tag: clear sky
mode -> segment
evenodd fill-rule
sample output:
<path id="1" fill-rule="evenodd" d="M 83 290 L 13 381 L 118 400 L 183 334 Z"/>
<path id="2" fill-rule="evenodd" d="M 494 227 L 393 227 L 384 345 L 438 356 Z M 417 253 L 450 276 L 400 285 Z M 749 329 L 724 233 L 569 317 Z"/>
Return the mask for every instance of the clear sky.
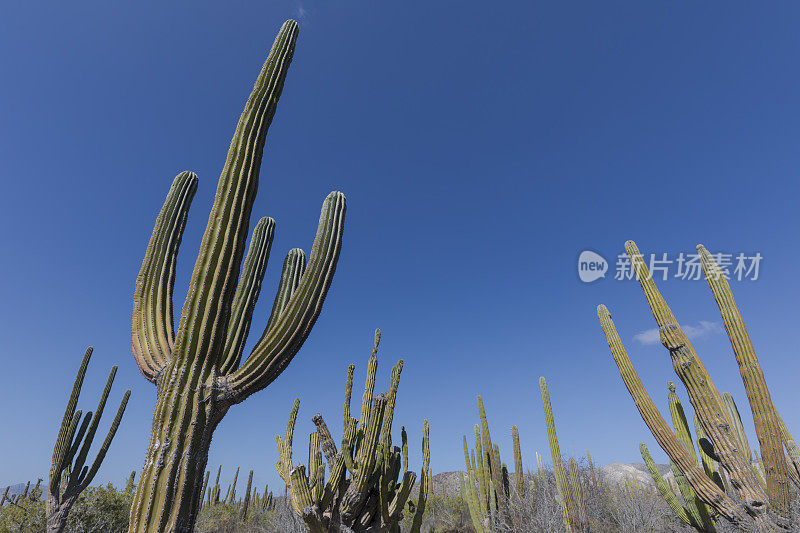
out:
<path id="1" fill-rule="evenodd" d="M 275 470 L 275 433 L 282 432 L 293 398 L 302 397 L 294 454 L 305 461 L 311 415 L 322 411 L 338 439 L 346 366 L 355 362 L 358 398 L 375 326 L 384 330 L 379 383 L 387 388 L 389 368 L 401 356 L 405 361 L 395 421 L 408 427 L 414 469 L 418 469 L 422 420 L 429 417 L 434 472 L 463 469 L 461 438 L 477 420 L 475 396 L 482 393 L 503 458 L 510 458 L 510 425 L 519 425 L 525 465 L 535 465 L 535 450 L 549 456 L 537 377 L 548 377 L 563 454 L 584 455 L 587 447 L 599 463 L 639 461 L 638 442 L 647 442 L 658 461 L 665 461 L 624 387 L 596 319 L 596 304 L 607 303 L 648 390 L 666 414 L 666 381 L 675 378 L 667 352 L 646 333 L 655 326 L 637 283 L 607 277 L 589 284 L 579 281 L 576 265 L 581 250 L 593 250 L 614 263 L 626 239 L 635 239 L 644 253 L 689 254 L 701 241 L 713 252 L 762 254 L 758 279 L 732 282 L 774 397 L 792 431 L 800 432 L 797 396 L 798 252 L 800 140 L 800 8 L 796 3 L 682 2 L 298 2 L 5 2 L 0 8 L 0 125 L 2 260 L 0 264 L 0 428 L 0 485 L 46 474 L 64 404 L 85 346 L 96 346 L 80 405 L 92 410 L 111 364 L 120 366 L 111 402 L 132 388 L 128 411 L 97 480 L 120 482 L 143 462 L 156 393 L 139 373 L 129 350 L 133 284 L 158 210 L 175 173 L 193 169 L 201 178 L 179 256 L 175 295 L 179 312 L 234 125 L 282 20 L 296 17 L 302 26 L 295 56 L 267 143 L 254 215 L 277 219 L 276 239 L 253 329 L 261 330 L 271 305 L 283 255 L 292 246 L 310 247 L 322 199 L 333 188 L 347 193 L 348 208 L 344 247 L 324 310 L 302 351 L 277 381 L 228 413 L 215 435 L 208 468 L 223 464 L 228 481 L 236 466 L 255 469 L 257 482 L 283 490 Z M 681 323 L 693 327 L 696 347 L 720 389 L 732 392 L 753 435 L 744 389 L 706 283 L 672 278 L 659 284 Z"/>

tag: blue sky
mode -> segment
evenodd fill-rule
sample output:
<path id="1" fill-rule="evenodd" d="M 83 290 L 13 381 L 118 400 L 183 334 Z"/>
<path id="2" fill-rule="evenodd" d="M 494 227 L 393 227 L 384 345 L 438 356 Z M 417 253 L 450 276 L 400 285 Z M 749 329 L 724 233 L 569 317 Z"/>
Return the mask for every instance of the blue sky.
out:
<path id="1" fill-rule="evenodd" d="M 294 61 L 267 142 L 254 215 L 277 219 L 276 237 L 254 328 L 266 321 L 284 252 L 293 246 L 310 247 L 322 199 L 335 188 L 348 196 L 348 218 L 341 260 L 322 315 L 301 353 L 273 385 L 230 411 L 215 434 L 208 467 L 255 469 L 257 483 L 283 489 L 275 472 L 274 434 L 281 432 L 294 397 L 302 397 L 294 455 L 304 458 L 314 412 L 339 421 L 347 364 L 357 364 L 356 383 L 362 382 L 375 326 L 383 329 L 381 384 L 398 356 L 405 359 L 395 423 L 407 426 L 416 470 L 423 417 L 431 421 L 432 468 L 437 472 L 463 468 L 461 440 L 477 420 L 475 395 L 482 394 L 503 457 L 510 457 L 510 425 L 518 424 L 525 463 L 533 466 L 535 450 L 549 456 L 537 379 L 547 376 L 564 455 L 583 455 L 587 447 L 599 463 L 639 461 L 638 442 L 646 441 L 657 460 L 664 461 L 619 377 L 595 315 L 598 302 L 608 305 L 649 392 L 666 413 L 666 381 L 675 378 L 668 355 L 659 344 L 645 343 L 653 322 L 636 281 L 579 281 L 575 265 L 581 250 L 592 249 L 614 262 L 626 239 L 635 239 L 644 253 L 691 253 L 700 241 L 713 252 L 763 254 L 759 280 L 732 283 L 776 402 L 791 430 L 800 431 L 796 402 L 798 297 L 797 264 L 800 82 L 796 3 L 596 2 L 231 2 L 3 4 L 0 10 L 0 156 L 2 167 L 0 293 L 2 424 L 0 484 L 46 474 L 64 404 L 84 348 L 96 346 L 81 405 L 91 410 L 111 364 L 120 365 L 112 400 L 133 389 L 128 411 L 97 481 L 121 481 L 142 463 L 156 393 L 139 374 L 129 350 L 133 284 L 158 210 L 175 173 L 192 169 L 201 177 L 178 260 L 175 301 L 182 302 L 233 128 L 278 27 L 285 18 L 299 18 L 301 30 Z M 704 282 L 672 279 L 659 284 L 679 320 L 699 331 L 695 344 L 719 388 L 733 393 L 751 430 L 745 394 L 713 300 Z"/>

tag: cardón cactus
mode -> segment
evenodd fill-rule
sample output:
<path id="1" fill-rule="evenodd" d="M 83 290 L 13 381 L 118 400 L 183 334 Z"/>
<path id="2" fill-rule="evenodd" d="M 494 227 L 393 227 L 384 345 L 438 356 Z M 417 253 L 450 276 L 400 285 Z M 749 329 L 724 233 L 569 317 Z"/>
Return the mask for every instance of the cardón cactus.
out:
<path id="1" fill-rule="evenodd" d="M 797 463 L 790 464 L 783 453 L 784 445 L 791 453 L 794 444 L 770 398 L 763 374 L 727 282 L 718 266 L 702 245 L 698 246 L 703 271 L 719 307 L 750 401 L 764 461 L 766 481 L 762 480 L 749 462 L 750 451 L 741 449 L 744 442 L 732 417 L 736 406 L 727 404 L 655 284 L 635 243 L 628 241 L 625 246 L 635 273 L 658 325 L 662 344 L 669 350 L 675 371 L 685 386 L 695 411 L 697 432 L 704 469 L 700 468 L 684 440 L 677 437 L 658 412 L 634 370 L 607 308 L 602 305 L 598 306 L 598 316 L 609 346 L 625 383 L 642 416 L 658 442 L 683 475 L 697 498 L 724 518 L 744 529 L 774 531 L 791 529 L 788 510 L 788 479 L 795 479 L 790 473 L 797 473 Z M 714 460 L 721 465 L 719 484 L 712 481 Z M 726 478 L 741 505 L 724 493 Z"/>
<path id="2" fill-rule="evenodd" d="M 466 469 L 466 475 L 461 478 L 461 494 L 466 501 L 474 530 L 479 533 L 489 533 L 495 530 L 498 525 L 510 526 L 508 519 L 509 506 L 525 498 L 525 487 L 520 444 L 517 426 L 512 426 L 512 433 L 515 474 L 513 489 L 509 477 L 507 465 L 500 460 L 500 452 L 498 444 L 492 441 L 482 397 L 478 394 L 477 402 L 481 425 L 475 424 L 474 429 L 475 449 L 469 451 L 466 434 L 462 437 Z"/>
<path id="3" fill-rule="evenodd" d="M 416 480 L 416 474 L 408 469 L 408 448 L 405 428 L 401 428 L 402 447 L 392 446 L 391 432 L 397 392 L 403 361 L 398 361 L 391 373 L 390 392 L 374 395 L 380 329 L 376 331 L 375 342 L 369 362 L 360 418 L 350 417 L 350 401 L 352 390 L 354 365 L 350 365 L 347 374 L 341 446 L 338 450 L 322 415 L 318 414 L 312 418 L 317 430 L 310 435 L 308 465 L 293 466 L 292 452 L 293 436 L 300 400 L 295 401 L 290 413 L 285 436 L 275 436 L 280 458 L 275 468 L 285 481 L 295 513 L 302 518 L 311 533 L 353 532 L 399 533 L 404 510 L 414 514 L 410 529 L 411 533 L 419 533 L 430 484 L 428 420 L 423 423 L 423 460 L 417 501 L 409 499 Z M 324 458 L 330 475 L 326 481 Z"/>
<path id="4" fill-rule="evenodd" d="M 104 459 L 124 414 L 130 394 L 130 389 L 124 393 L 115 417 L 91 467 L 85 464 L 117 371 L 117 366 L 112 367 L 95 413 L 88 412 L 81 423 L 82 411 L 76 409 L 85 375 L 93 350 L 90 346 L 86 351 L 76 377 L 70 397 L 68 401 L 54 448 L 47 490 L 46 508 L 47 512 L 47 533 L 59 533 L 65 529 L 69 512 L 80 495 L 92 481 Z"/>
<path id="5" fill-rule="evenodd" d="M 249 356 L 241 360 L 272 242 L 275 221 L 266 217 L 257 223 L 245 258 L 245 245 L 252 208 L 256 195 L 264 143 L 291 62 L 298 33 L 296 21 L 284 22 L 248 99 L 232 139 L 180 317 L 177 335 L 173 330 L 172 295 L 176 257 L 191 200 L 196 190 L 197 178 L 191 171 L 177 175 L 158 217 L 135 285 L 132 333 L 134 357 L 143 375 L 158 388 L 150 441 L 131 510 L 130 533 L 192 531 L 201 502 L 204 475 L 212 435 L 229 408 L 269 385 L 281 374 L 304 343 L 318 317 L 333 276 L 340 251 L 346 206 L 343 194 L 334 191 L 325 199 L 308 265 L 302 250 L 291 250 L 285 260 L 278 290 L 267 326 Z"/>

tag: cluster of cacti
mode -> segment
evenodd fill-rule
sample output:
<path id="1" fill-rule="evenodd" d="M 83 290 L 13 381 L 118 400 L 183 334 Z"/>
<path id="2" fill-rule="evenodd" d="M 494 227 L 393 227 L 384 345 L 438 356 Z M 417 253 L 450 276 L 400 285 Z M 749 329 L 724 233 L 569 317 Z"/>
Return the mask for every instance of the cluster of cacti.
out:
<path id="1" fill-rule="evenodd" d="M 36 501 L 41 498 L 43 491 L 41 487 L 42 478 L 39 478 L 33 488 L 31 490 L 31 482 L 28 481 L 22 493 L 18 494 L 9 494 L 11 486 L 6 487 L 3 494 L 0 498 L 0 507 L 7 505 L 19 505 L 22 500 Z"/>
<path id="2" fill-rule="evenodd" d="M 492 441 L 482 397 L 478 394 L 477 399 L 480 423 L 474 425 L 474 436 L 475 448 L 470 451 L 466 435 L 462 437 L 466 468 L 466 475 L 461 478 L 461 492 L 467 503 L 473 526 L 477 533 L 491 533 L 498 524 L 506 522 L 508 518 L 509 507 L 514 505 L 515 500 L 525 498 L 527 492 L 532 499 L 534 495 L 534 487 L 525 485 L 518 431 L 517 426 L 512 426 L 513 451 L 515 471 L 513 485 L 510 480 L 508 469 L 505 463 L 501 462 L 499 445 Z"/>
<path id="3" fill-rule="evenodd" d="M 270 317 L 264 331 L 247 359 L 242 356 L 273 238 L 275 221 L 264 217 L 256 225 L 245 257 L 245 244 L 258 182 L 264 144 L 294 51 L 299 25 L 289 20 L 281 28 L 241 115 L 228 153 L 191 279 L 176 335 L 173 328 L 172 295 L 177 252 L 197 182 L 195 174 L 185 171 L 176 177 L 158 217 L 135 286 L 132 331 L 134 357 L 143 375 L 158 387 L 149 446 L 131 510 L 130 532 L 191 531 L 201 504 L 203 480 L 212 435 L 229 408 L 269 385 L 279 376 L 300 349 L 318 317 L 333 276 L 340 251 L 345 213 L 345 196 L 335 191 L 325 199 L 308 265 L 301 249 L 288 252 Z"/>
<path id="4" fill-rule="evenodd" d="M 117 430 L 127 405 L 130 394 L 130 389 L 124 393 L 115 417 L 93 463 L 89 466 L 86 461 L 117 371 L 117 366 L 112 367 L 95 413 L 89 412 L 84 417 L 81 411 L 76 409 L 84 378 L 93 350 L 90 346 L 86 351 L 76 377 L 70 397 L 68 401 L 54 448 L 47 489 L 47 533 L 57 533 L 63 531 L 66 526 L 68 514 L 81 492 L 89 486 L 104 459 Z"/>
<path id="5" fill-rule="evenodd" d="M 299 407 L 299 398 L 293 405 L 284 437 L 275 436 L 280 459 L 275 467 L 286 483 L 292 506 L 311 532 L 337 532 L 353 531 L 398 532 L 405 511 L 413 514 L 412 532 L 420 532 L 430 481 L 428 420 L 423 425 L 423 463 L 420 476 L 417 501 L 410 499 L 417 475 L 408 469 L 408 448 L 405 428 L 401 427 L 402 447 L 393 446 L 391 432 L 397 392 L 403 364 L 402 359 L 392 368 L 389 392 L 375 395 L 374 391 L 380 330 L 376 330 L 374 346 L 368 365 L 366 381 L 359 419 L 351 417 L 350 403 L 355 365 L 349 365 L 346 383 L 341 445 L 338 449 L 327 425 L 319 413 L 312 418 L 317 430 L 310 435 L 308 465 L 293 466 L 292 453 L 293 434 Z M 328 480 L 325 479 L 325 462 L 328 467 Z"/>
<path id="6" fill-rule="evenodd" d="M 681 521 L 699 531 L 708 532 L 716 531 L 714 520 L 715 510 L 695 495 L 682 472 L 672 460 L 670 466 L 678 490 L 664 479 L 654 462 L 645 444 L 640 443 L 640 452 L 659 492 Z M 676 393 L 674 384 L 669 382 L 669 407 L 675 434 L 691 457 L 697 462 L 697 453 L 685 413 Z M 711 458 L 703 450 L 702 428 L 695 416 L 695 424 L 701 463 L 706 474 L 721 490 L 727 492 L 725 485 Z M 742 423 L 736 410 L 736 420 L 741 428 Z M 749 446 L 741 449 L 748 450 L 749 457 Z M 740 436 L 744 438 L 743 429 Z M 683 503 L 678 498 L 679 493 Z M 732 398 L 728 395 L 732 403 Z"/>
<path id="7" fill-rule="evenodd" d="M 467 502 L 474 529 L 479 533 L 491 533 L 501 526 L 509 528 L 514 506 L 526 498 L 532 501 L 536 496 L 537 489 L 530 479 L 526 484 L 523 468 L 518 429 L 514 424 L 511 429 L 515 472 L 512 485 L 506 464 L 501 462 L 499 446 L 492 441 L 482 396 L 476 397 L 481 424 L 474 427 L 475 449 L 469 450 L 466 435 L 462 436 L 466 467 L 466 475 L 461 480 L 462 495 Z M 580 480 L 577 462 L 571 458 L 565 468 L 557 438 L 548 389 L 545 378 L 540 377 L 540 386 L 557 489 L 565 528 L 567 532 L 588 531 L 588 520 L 585 508 L 585 497 Z M 546 483 L 548 477 L 540 456 L 537 452 L 536 456 L 540 480 Z M 592 474 L 597 485 L 596 475 L 592 464 Z"/>
<path id="8" fill-rule="evenodd" d="M 267 511 L 274 509 L 273 494 L 266 485 L 263 494 L 253 487 L 253 478 L 254 470 L 250 470 L 244 497 L 236 499 L 236 490 L 240 468 L 236 470 L 232 483 L 228 485 L 225 496 L 221 498 L 221 488 L 219 482 L 222 469 L 221 464 L 217 473 L 215 482 L 213 486 L 209 486 L 210 471 L 206 472 L 203 485 L 201 507 L 210 507 L 222 504 L 237 508 L 240 521 L 245 522 L 250 512 Z"/>
<path id="9" fill-rule="evenodd" d="M 670 457 L 684 501 L 683 507 L 677 506 L 668 492 L 661 490 L 673 508 L 684 521 L 701 530 L 711 530 L 713 517 L 718 516 L 745 530 L 776 531 L 791 529 L 789 510 L 789 478 L 797 482 L 800 462 L 796 446 L 773 404 L 748 333 L 725 276 L 711 255 L 701 244 L 698 248 L 703 272 L 719 308 L 749 399 L 764 465 L 763 476 L 752 466 L 750 449 L 731 397 L 719 392 L 698 355 L 657 288 L 635 243 L 628 241 L 625 246 L 632 265 L 660 331 L 661 342 L 669 351 L 675 372 L 686 387 L 696 418 L 696 428 L 703 467 L 698 464 L 686 421 L 681 408 L 674 431 L 669 427 L 649 396 L 637 375 L 606 307 L 598 306 L 599 320 L 623 379 L 640 413 L 659 444 Z M 677 397 L 670 396 L 671 411 L 678 411 Z M 783 454 L 785 445 L 790 460 Z M 720 467 L 717 474 L 715 463 Z"/>

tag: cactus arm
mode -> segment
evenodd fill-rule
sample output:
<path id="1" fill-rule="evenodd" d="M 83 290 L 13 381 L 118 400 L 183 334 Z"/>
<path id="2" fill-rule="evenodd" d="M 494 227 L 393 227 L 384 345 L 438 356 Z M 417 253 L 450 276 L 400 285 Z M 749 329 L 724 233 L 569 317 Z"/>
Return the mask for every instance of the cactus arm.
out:
<path id="1" fill-rule="evenodd" d="M 524 495 L 524 477 L 518 428 L 513 424 L 512 429 L 513 453 L 514 457 L 515 473 L 515 486 L 518 497 L 522 498 Z"/>
<path id="2" fill-rule="evenodd" d="M 382 436 L 391 446 L 391 434 L 393 418 L 398 387 L 403 365 L 403 361 L 401 358 L 392 369 L 390 380 L 390 389 L 383 423 Z"/>
<path id="3" fill-rule="evenodd" d="M 415 515 L 410 529 L 410 533 L 419 533 L 421 528 L 428 495 L 431 488 L 432 479 L 430 469 L 430 455 L 429 432 L 429 422 L 426 418 L 423 423 L 423 441 L 422 445 L 423 451 L 423 463 L 420 476 L 420 484 Z"/>
<path id="4" fill-rule="evenodd" d="M 703 502 L 709 505 L 724 518 L 735 523 L 746 523 L 746 514 L 708 478 L 671 430 L 647 393 L 633 366 L 606 307 L 601 304 L 598 308 L 598 317 L 609 346 L 622 378 L 640 414 L 658 443 L 665 452 L 684 474 L 695 493 Z"/>
<path id="5" fill-rule="evenodd" d="M 307 267 L 307 261 L 305 253 L 301 248 L 293 248 L 287 254 L 284 260 L 278 289 L 274 300 L 272 309 L 264 331 L 263 338 L 272 327 L 280 316 L 297 288 Z"/>
<path id="6" fill-rule="evenodd" d="M 467 502 L 470 515 L 474 528 L 477 533 L 486 533 L 484 512 L 481 506 L 476 488 L 477 480 L 471 470 L 466 476 L 462 476 L 461 481 L 462 488 L 461 492 L 466 495 Z"/>
<path id="7" fill-rule="evenodd" d="M 712 379 L 657 287 L 636 244 L 632 241 L 626 241 L 625 248 L 653 315 L 660 330 L 662 344 L 668 349 L 676 373 L 685 385 L 692 404 L 706 432 L 718 450 L 720 463 L 730 476 L 740 498 L 750 514 L 760 523 L 769 522 L 767 496 L 755 477 L 751 468 L 736 451 L 738 448 L 723 406 L 721 396 Z"/>
<path id="8" fill-rule="evenodd" d="M 398 521 L 407 500 L 412 490 L 416 480 L 416 473 L 412 471 L 406 471 L 404 473 L 402 481 L 392 500 L 388 506 L 388 514 L 385 523 L 392 523 Z"/>
<path id="9" fill-rule="evenodd" d="M 116 373 L 116 367 L 112 368 L 96 412 L 87 414 L 78 430 L 78 425 L 83 413 L 76 408 L 82 385 L 92 352 L 91 346 L 85 353 L 77 374 L 56 441 L 53 454 L 48 485 L 46 509 L 48 531 L 62 531 L 66 526 L 68 513 L 80 494 L 92 480 L 104 458 L 119 425 L 130 395 L 130 389 L 124 393 L 119 409 L 106 438 L 91 468 L 83 465 L 94 436 Z"/>
<path id="10" fill-rule="evenodd" d="M 79 481 L 81 487 L 81 491 L 89 485 L 99 469 L 112 442 L 125 411 L 130 395 L 130 390 L 126 390 L 121 401 L 114 419 L 104 440 L 91 466 L 86 474 Z"/>
<path id="11" fill-rule="evenodd" d="M 350 413 L 351 407 L 351 399 L 353 383 L 353 376 L 355 368 L 355 365 L 351 364 L 348 367 L 348 372 L 346 380 L 345 400 L 343 407 L 343 428 L 346 428 L 351 417 Z"/>
<path id="12" fill-rule="evenodd" d="M 312 507 L 313 501 L 310 488 L 309 481 L 305 473 L 305 465 L 299 465 L 293 468 L 290 475 L 291 483 L 292 505 L 299 516 L 303 516 L 303 509 Z"/>
<path id="13" fill-rule="evenodd" d="M 402 462 L 401 467 L 404 472 L 408 470 L 408 453 L 407 434 L 404 426 L 401 426 L 402 458 Z"/>
<path id="14" fill-rule="evenodd" d="M 144 377 L 154 383 L 158 374 L 170 359 L 174 343 L 173 306 L 173 291 L 176 260 L 189 209 L 197 187 L 197 176 L 191 172 L 182 172 L 175 177 L 155 224 L 135 286 L 132 326 L 132 351 L 136 362 Z"/>
<path id="15" fill-rule="evenodd" d="M 299 248 L 294 248 L 289 251 L 284 259 L 278 289 L 276 293 L 271 312 L 266 325 L 259 340 L 256 345 L 260 344 L 264 340 L 275 323 L 282 313 L 290 299 L 299 285 L 307 265 L 304 251 Z"/>
<path id="16" fill-rule="evenodd" d="M 312 421 L 316 427 L 319 435 L 321 448 L 330 467 L 332 468 L 336 460 L 336 457 L 338 453 L 336 445 L 322 416 L 318 412 L 312 419 Z"/>
<path id="17" fill-rule="evenodd" d="M 235 501 L 236 491 L 236 487 L 238 479 L 238 475 L 241 467 L 237 467 L 233 481 L 231 485 L 231 489 L 228 495 L 227 502 L 229 504 L 233 504 Z"/>
<path id="18" fill-rule="evenodd" d="M 576 516 L 572 497 L 557 438 L 548 388 L 544 377 L 540 377 L 539 381 L 548 435 L 556 482 L 560 497 L 560 504 L 565 528 L 567 532 L 573 531 L 575 527 L 571 523 L 572 518 Z"/>
<path id="19" fill-rule="evenodd" d="M 714 452 L 715 458 L 708 452 L 713 452 L 713 445 L 708 438 L 698 417 L 696 411 L 693 416 L 694 423 L 697 440 L 697 445 L 703 468 L 706 474 L 721 490 L 725 490 L 721 477 L 716 469 L 715 462 L 719 459 Z M 706 444 L 705 449 L 703 443 Z"/>
<path id="20" fill-rule="evenodd" d="M 367 376 L 366 378 L 364 392 L 362 396 L 362 405 L 359 419 L 363 427 L 370 418 L 370 410 L 373 400 L 374 393 L 375 379 L 378 364 L 377 357 L 378 348 L 380 343 L 381 335 L 380 329 L 375 329 L 374 344 L 372 349 L 372 353 L 368 361 Z"/>
<path id="21" fill-rule="evenodd" d="M 238 370 L 228 376 L 227 388 L 231 394 L 230 403 L 239 403 L 255 392 L 264 388 L 284 370 L 306 339 L 321 310 L 324 299 L 333 277 L 341 246 L 345 209 L 345 199 L 343 194 L 336 192 L 330 194 L 324 203 L 317 235 L 308 265 L 297 289 L 292 295 L 284 311 L 265 337 L 256 345 L 251 354 Z"/>
<path id="22" fill-rule="evenodd" d="M 729 418 L 732 423 L 732 428 L 739 443 L 739 449 L 746 461 L 752 461 L 752 452 L 743 426 L 738 408 L 731 394 L 728 392 L 722 391 L 722 397 L 723 403 L 727 411 Z M 781 450 L 783 444 L 781 440 Z"/>
<path id="23" fill-rule="evenodd" d="M 734 299 L 729 285 L 717 263 L 703 245 L 697 245 L 706 280 L 718 305 L 722 319 L 736 359 L 751 408 L 756 432 L 765 466 L 765 474 L 769 499 L 776 512 L 783 517 L 789 518 L 789 490 L 786 461 L 783 454 L 783 444 L 776 410 L 769 393 L 763 371 L 760 365 L 744 321 Z M 746 459 L 750 454 L 749 445 L 740 451 Z"/>
<path id="24" fill-rule="evenodd" d="M 586 518 L 585 501 L 583 490 L 580 480 L 577 465 L 577 463 L 574 458 L 570 458 L 568 462 L 568 466 L 572 497 L 575 504 L 576 516 L 578 529 L 581 531 L 588 529 L 588 522 Z"/>
<path id="25" fill-rule="evenodd" d="M 678 500 L 675 494 L 664 479 L 654 462 L 645 443 L 640 443 L 640 452 L 647 468 L 652 477 L 657 489 L 674 513 L 685 523 L 699 529 L 695 520 Z"/>
<path id="26" fill-rule="evenodd" d="M 318 479 L 317 475 L 318 473 L 319 467 L 322 463 L 322 458 L 320 450 L 320 436 L 318 432 L 310 433 L 309 440 L 308 465 L 310 477 L 310 488 L 315 489 Z"/>
<path id="27" fill-rule="evenodd" d="M 218 357 L 224 344 L 231 304 L 239 275 L 252 207 L 256 194 L 266 133 L 272 121 L 292 57 L 299 29 L 296 21 L 287 21 L 282 26 L 239 119 L 218 184 L 217 191 L 189 285 L 188 295 L 184 303 L 173 356 L 185 364 L 191 364 L 199 358 Z"/>
<path id="28" fill-rule="evenodd" d="M 293 434 L 299 409 L 300 400 L 298 397 L 294 403 L 287 422 L 286 432 L 283 439 L 278 435 L 276 435 L 276 443 L 279 454 L 279 460 L 275 466 L 279 474 L 286 483 L 290 485 L 291 479 L 291 473 L 293 469 L 292 458 L 292 454 Z"/>
<path id="29" fill-rule="evenodd" d="M 203 487 L 201 491 L 202 496 L 201 498 L 201 502 L 206 502 L 206 497 L 205 499 L 206 493 L 211 489 L 208 485 L 210 476 L 210 471 L 207 470 L 206 473 L 203 485 Z M 128 482 L 130 483 L 128 484 L 132 486 L 132 482 Z M 210 492 L 209 494 L 209 500 L 210 498 Z"/>
<path id="30" fill-rule="evenodd" d="M 73 476 L 78 474 L 84 465 L 102 415 L 105 407 L 106 402 L 115 378 L 117 367 L 113 366 L 108 377 L 106 385 L 101 395 L 96 411 L 91 417 L 91 425 L 89 426 L 78 455 L 74 462 L 72 469 L 73 474 L 70 477 L 70 484 L 74 484 Z M 74 443 L 77 446 L 82 437 L 79 435 Z"/>
<path id="31" fill-rule="evenodd" d="M 94 348 L 88 347 L 79 367 L 65 411 L 56 441 L 52 458 L 49 483 L 49 494 L 58 496 L 60 486 L 62 471 L 69 466 L 64 460 L 69 452 L 77 423 L 75 419 L 76 409 L 86 371 Z"/>
<path id="32" fill-rule="evenodd" d="M 669 407 L 675 434 L 680 440 L 686 444 L 690 453 L 695 455 L 695 449 L 685 412 L 675 390 L 674 382 L 668 382 L 669 393 L 668 397 Z"/>
<path id="33" fill-rule="evenodd" d="M 713 531 L 713 524 L 709 515 L 714 511 L 697 498 L 680 469 L 671 460 L 671 467 L 685 503 L 686 508 L 696 523 L 701 525 L 708 531 Z M 675 390 L 675 384 L 669 380 L 668 385 L 669 393 L 668 397 L 669 407 L 675 433 L 691 457 L 697 460 L 696 452 L 685 412 Z M 723 492 L 723 486 L 718 481 L 718 477 L 710 476 Z"/>
<path id="34" fill-rule="evenodd" d="M 385 394 L 380 394 L 374 400 L 370 418 L 365 429 L 364 438 L 359 455 L 357 475 L 344 494 L 340 508 L 343 519 L 347 522 L 353 519 L 361 508 L 367 498 L 370 479 L 377 460 L 377 449 L 379 441 L 382 419 L 387 399 Z"/>
<path id="35" fill-rule="evenodd" d="M 273 219 L 266 217 L 259 220 L 254 229 L 248 250 L 243 263 L 242 270 L 234 296 L 227 328 L 225 345 L 222 352 L 223 359 L 219 366 L 219 373 L 225 375 L 239 366 L 244 346 L 248 336 L 252 319 L 252 314 L 260 293 L 261 285 L 267 265 L 274 234 L 275 223 Z"/>
<path id="36" fill-rule="evenodd" d="M 321 499 L 320 504 L 320 509 L 327 509 L 333 500 L 339 490 L 345 471 L 345 464 L 346 458 L 350 458 L 351 449 L 346 444 L 352 441 L 355 436 L 357 425 L 355 419 L 350 418 L 347 425 L 344 430 L 343 443 L 342 449 L 337 455 L 333 463 L 329 462 L 330 475 Z"/>
<path id="37" fill-rule="evenodd" d="M 479 394 L 477 400 L 481 422 L 481 427 L 483 450 L 485 457 L 485 467 L 484 482 L 494 486 L 495 493 L 498 499 L 496 503 L 504 507 L 506 499 L 506 493 L 503 489 L 503 485 L 502 470 L 499 455 L 499 448 L 492 442 L 489 430 L 488 422 L 482 398 Z"/>
<path id="38" fill-rule="evenodd" d="M 791 461 L 791 465 L 788 469 L 792 479 L 796 485 L 800 486 L 800 449 L 785 424 L 780 414 L 776 408 L 776 412 L 781 430 L 782 437 L 788 454 Z"/>
<path id="39" fill-rule="evenodd" d="M 248 480 L 245 496 L 240 514 L 240 521 L 245 521 L 247 514 L 251 498 L 252 483 L 253 477 L 253 470 L 250 470 Z"/>

